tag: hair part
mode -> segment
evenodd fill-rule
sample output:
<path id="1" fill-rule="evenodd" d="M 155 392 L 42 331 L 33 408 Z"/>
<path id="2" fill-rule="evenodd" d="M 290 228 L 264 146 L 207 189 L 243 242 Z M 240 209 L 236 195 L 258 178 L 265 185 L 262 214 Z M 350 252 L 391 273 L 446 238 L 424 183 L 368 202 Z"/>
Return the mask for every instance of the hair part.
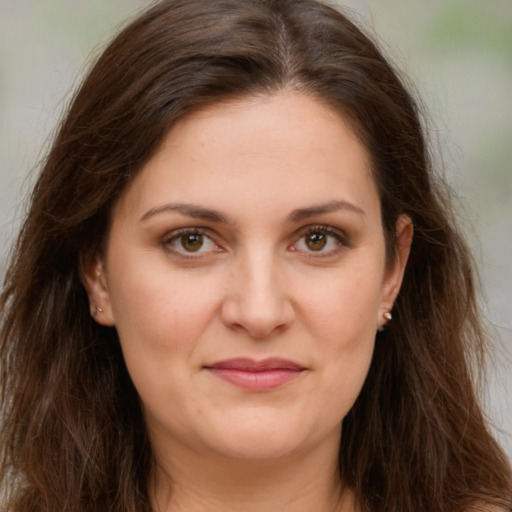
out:
<path id="1" fill-rule="evenodd" d="M 150 511 L 147 480 L 153 461 L 137 393 L 127 372 L 115 330 L 99 326 L 90 317 L 87 296 L 79 278 L 82 258 L 101 252 L 109 227 L 112 206 L 159 146 L 176 121 L 196 110 L 224 100 L 273 93 L 287 87 L 313 96 L 346 116 L 371 156 L 373 175 L 379 191 L 388 254 L 393 254 L 396 220 L 402 213 L 412 218 L 415 234 L 394 320 L 383 334 L 379 334 L 369 375 L 355 405 L 344 421 L 339 460 L 342 478 L 354 490 L 363 510 L 467 512 L 478 503 L 509 507 L 512 490 L 510 468 L 500 448 L 490 434 L 474 391 L 472 364 L 483 356 L 486 346 L 475 296 L 473 265 L 455 223 L 444 186 L 431 168 L 417 105 L 374 44 L 340 12 L 313 0 L 162 0 L 136 18 L 107 47 L 78 90 L 61 125 L 30 198 L 29 210 L 13 253 L 1 298 L 2 324 L 0 338 L 1 430 L 0 481 L 6 511 Z"/>

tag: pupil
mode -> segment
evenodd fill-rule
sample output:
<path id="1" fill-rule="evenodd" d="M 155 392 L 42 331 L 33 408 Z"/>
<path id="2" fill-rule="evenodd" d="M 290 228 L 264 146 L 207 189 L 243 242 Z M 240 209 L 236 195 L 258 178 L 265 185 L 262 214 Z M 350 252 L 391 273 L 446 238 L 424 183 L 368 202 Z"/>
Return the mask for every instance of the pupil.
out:
<path id="1" fill-rule="evenodd" d="M 327 235 L 320 233 L 313 233 L 307 236 L 307 245 L 311 250 L 316 251 L 322 250 L 326 246 L 327 240 Z"/>
<path id="2" fill-rule="evenodd" d="M 203 235 L 199 234 L 190 234 L 182 236 L 182 244 L 185 250 L 192 252 L 198 251 L 202 247 L 203 243 Z"/>

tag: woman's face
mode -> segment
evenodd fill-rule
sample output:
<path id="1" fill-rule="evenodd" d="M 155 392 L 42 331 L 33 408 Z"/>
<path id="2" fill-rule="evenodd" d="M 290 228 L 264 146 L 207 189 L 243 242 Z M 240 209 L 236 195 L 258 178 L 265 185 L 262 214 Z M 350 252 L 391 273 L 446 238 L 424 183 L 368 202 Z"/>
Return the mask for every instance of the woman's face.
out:
<path id="1" fill-rule="evenodd" d="M 334 111 L 307 96 L 292 92 L 217 104 L 184 118 L 173 127 L 160 149 L 142 170 L 115 206 L 104 259 L 89 263 L 84 278 L 92 305 L 101 308 L 95 320 L 116 327 L 128 369 L 142 403 L 150 438 L 155 448 L 250 459 L 280 458 L 316 448 L 338 445 L 342 420 L 358 396 L 372 358 L 375 334 L 398 293 L 411 235 L 411 226 L 404 217 L 397 223 L 399 246 L 394 263 L 387 266 L 378 192 L 372 178 L 368 155 L 346 121 Z"/>

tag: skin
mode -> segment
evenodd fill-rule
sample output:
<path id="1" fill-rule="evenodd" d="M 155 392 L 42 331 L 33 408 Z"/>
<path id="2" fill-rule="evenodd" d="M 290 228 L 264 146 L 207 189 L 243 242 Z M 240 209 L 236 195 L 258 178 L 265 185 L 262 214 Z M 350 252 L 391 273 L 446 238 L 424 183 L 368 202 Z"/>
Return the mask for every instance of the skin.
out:
<path id="1" fill-rule="evenodd" d="M 336 112 L 300 92 L 282 91 L 271 96 L 260 96 L 218 104 L 187 116 L 173 127 L 159 150 L 144 167 L 115 206 L 105 254 L 88 262 L 83 277 L 92 308 L 101 307 L 95 318 L 100 324 L 116 327 L 130 374 L 141 398 L 156 464 L 150 483 L 157 510 L 261 511 L 356 510 L 349 490 L 342 485 L 336 467 L 342 420 L 356 400 L 369 369 L 377 329 L 384 324 L 399 290 L 412 236 L 412 223 L 404 216 L 397 223 L 397 249 L 391 264 L 387 266 L 379 200 L 366 151 L 344 119 Z M 242 356 L 257 360 L 275 356 L 294 361 L 304 368 L 296 378 L 272 390 L 247 390 L 221 379 L 206 368 L 213 362 Z"/>

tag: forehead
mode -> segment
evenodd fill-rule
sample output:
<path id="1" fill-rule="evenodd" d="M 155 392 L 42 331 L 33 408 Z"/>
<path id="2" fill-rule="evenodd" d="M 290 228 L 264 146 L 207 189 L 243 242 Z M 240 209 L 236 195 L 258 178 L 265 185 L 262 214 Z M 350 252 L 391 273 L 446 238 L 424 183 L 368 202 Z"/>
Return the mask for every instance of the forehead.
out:
<path id="1" fill-rule="evenodd" d="M 365 210 L 379 210 L 378 197 L 367 152 L 353 131 L 349 122 L 336 111 L 307 95 L 289 91 L 283 91 L 273 95 L 252 97 L 215 104 L 184 117 L 172 127 L 159 149 L 136 177 L 121 202 L 130 200 L 130 209 L 140 210 L 153 207 L 156 203 L 169 201 L 196 202 L 217 208 L 220 204 L 244 211 L 249 207 L 265 207 L 276 210 L 297 208 L 304 204 L 323 203 L 328 199 L 356 202 Z"/>

